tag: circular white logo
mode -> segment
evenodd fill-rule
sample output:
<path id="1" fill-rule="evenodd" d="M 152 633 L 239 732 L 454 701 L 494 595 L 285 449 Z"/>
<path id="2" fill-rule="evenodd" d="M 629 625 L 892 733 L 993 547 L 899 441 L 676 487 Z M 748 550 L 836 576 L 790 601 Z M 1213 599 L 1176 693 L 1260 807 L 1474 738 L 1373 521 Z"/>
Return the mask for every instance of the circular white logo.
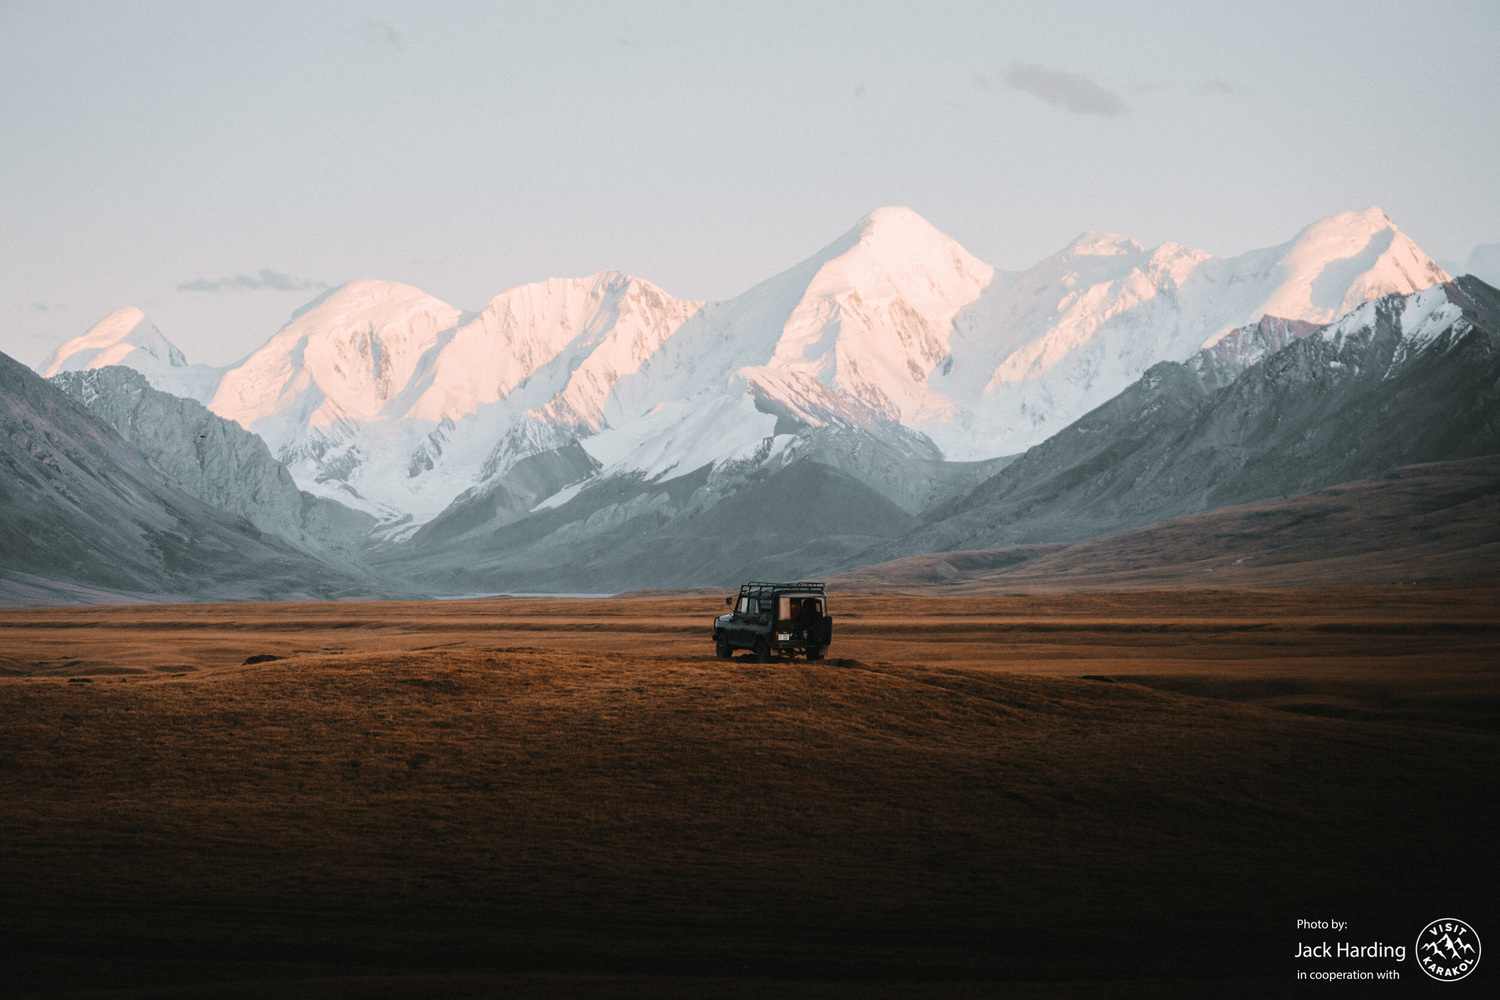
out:
<path id="1" fill-rule="evenodd" d="M 1442 918 L 1431 922 L 1418 936 L 1415 955 L 1424 972 L 1438 981 L 1457 981 L 1469 975 L 1477 965 L 1480 958 L 1481 948 L 1478 936 L 1466 922 L 1451 918 Z"/>

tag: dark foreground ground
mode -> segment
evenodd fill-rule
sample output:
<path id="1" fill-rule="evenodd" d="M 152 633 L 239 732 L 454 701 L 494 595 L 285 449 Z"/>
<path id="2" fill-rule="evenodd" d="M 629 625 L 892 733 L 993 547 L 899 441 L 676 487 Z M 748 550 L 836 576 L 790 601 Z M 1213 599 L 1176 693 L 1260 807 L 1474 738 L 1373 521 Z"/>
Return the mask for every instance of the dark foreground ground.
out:
<path id="1" fill-rule="evenodd" d="M 1500 586 L 963 598 L 835 597 L 835 661 L 767 665 L 712 659 L 706 633 L 717 599 L 178 606 L 0 612 L 0 994 L 80 996 L 759 996 L 892 997 L 1265 996 L 1336 993 L 1490 995 L 1500 962 L 1492 957 L 1462 984 L 1428 983 L 1410 953 L 1424 923 L 1450 915 L 1500 943 L 1495 841 L 1500 734 Z M 1407 960 L 1295 960 L 1298 941 L 1404 944 Z M 1298 970 L 1399 970 L 1400 982 L 1298 983 Z M 1348 921 L 1349 932 L 1297 930 L 1298 918 Z"/>

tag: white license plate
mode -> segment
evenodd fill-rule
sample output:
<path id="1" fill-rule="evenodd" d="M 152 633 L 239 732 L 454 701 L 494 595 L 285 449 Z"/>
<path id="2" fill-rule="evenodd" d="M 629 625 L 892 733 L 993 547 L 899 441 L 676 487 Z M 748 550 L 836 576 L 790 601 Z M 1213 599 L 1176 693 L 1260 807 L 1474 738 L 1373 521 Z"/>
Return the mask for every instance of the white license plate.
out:
<path id="1" fill-rule="evenodd" d="M 777 636 L 778 641 L 788 641 L 792 638 L 790 633 L 778 633 Z"/>

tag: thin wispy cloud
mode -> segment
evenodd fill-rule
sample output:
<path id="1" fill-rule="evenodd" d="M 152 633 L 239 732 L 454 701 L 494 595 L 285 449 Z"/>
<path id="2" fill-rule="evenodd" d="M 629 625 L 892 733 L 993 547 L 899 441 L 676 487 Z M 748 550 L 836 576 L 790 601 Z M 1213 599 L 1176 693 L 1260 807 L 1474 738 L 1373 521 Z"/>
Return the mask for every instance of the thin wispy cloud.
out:
<path id="1" fill-rule="evenodd" d="M 31 310 L 37 312 L 47 312 L 64 309 L 64 307 L 61 303 L 49 305 L 40 301 L 33 301 L 30 306 Z"/>
<path id="2" fill-rule="evenodd" d="M 257 275 L 236 274 L 230 277 L 215 279 L 202 278 L 177 284 L 178 291 L 214 293 L 226 290 L 252 290 L 297 291 L 328 288 L 329 284 L 320 281 L 294 278 L 287 274 L 270 269 L 261 269 Z"/>
<path id="3" fill-rule="evenodd" d="M 1130 109 L 1121 98 L 1092 80 L 1082 76 L 1033 64 L 1016 63 L 1007 75 L 1006 80 L 1012 86 L 1073 113 L 1114 117 Z"/>
<path id="4" fill-rule="evenodd" d="M 386 43 L 397 49 L 401 49 L 401 40 L 399 34 L 390 23 L 382 20 L 369 20 L 364 23 L 367 30 L 373 40 Z"/>
<path id="5" fill-rule="evenodd" d="M 1208 79 L 1200 82 L 1199 88 L 1202 93 L 1227 95 L 1235 93 L 1232 85 L 1220 79 Z"/>
<path id="6" fill-rule="evenodd" d="M 982 90 L 989 91 L 991 88 L 991 83 L 988 77 L 981 73 L 975 73 L 972 78 L 973 83 Z"/>

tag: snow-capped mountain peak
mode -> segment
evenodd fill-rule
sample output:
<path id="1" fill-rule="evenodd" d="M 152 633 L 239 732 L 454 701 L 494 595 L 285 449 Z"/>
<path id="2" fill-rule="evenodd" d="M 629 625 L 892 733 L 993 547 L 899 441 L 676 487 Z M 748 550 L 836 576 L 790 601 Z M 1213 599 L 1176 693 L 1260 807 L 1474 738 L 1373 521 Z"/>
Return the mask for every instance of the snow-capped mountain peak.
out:
<path id="1" fill-rule="evenodd" d="M 1406 294 L 1451 280 L 1448 274 L 1401 232 L 1382 210 L 1373 206 L 1364 210 L 1333 214 L 1305 228 L 1287 244 L 1268 252 L 1276 254 L 1284 280 L 1261 306 L 1259 311 L 1325 324 L 1369 301 L 1390 294 Z"/>
<path id="2" fill-rule="evenodd" d="M 271 438 L 273 449 L 286 442 L 264 425 L 296 410 L 299 423 L 326 428 L 343 422 L 375 420 L 412 378 L 425 354 L 438 343 L 439 337 L 457 326 L 461 311 L 413 287 L 392 281 L 359 280 L 346 283 L 320 298 L 314 306 L 298 314 L 267 343 L 226 374 L 209 406 L 214 412 Z"/>
<path id="3" fill-rule="evenodd" d="M 909 208 L 894 207 L 875 210 L 813 260 L 821 262 L 784 324 L 765 367 L 798 373 L 847 392 L 892 420 L 912 419 L 926 408 L 928 374 L 949 354 L 949 336 L 955 315 L 978 297 L 994 276 L 995 271 Z"/>
<path id="4" fill-rule="evenodd" d="M 970 300 L 993 276 L 994 268 L 978 260 L 952 238 L 938 230 L 919 214 L 906 207 L 886 207 L 867 214 L 853 229 L 830 247 L 852 244 L 823 264 L 807 291 L 809 295 L 855 291 L 867 301 L 879 302 L 898 295 L 914 307 L 948 308 L 956 299 Z"/>
<path id="5" fill-rule="evenodd" d="M 143 374 L 152 385 L 163 391 L 202 402 L 211 396 L 223 372 L 222 368 L 200 364 L 189 364 L 182 351 L 167 339 L 138 307 L 128 306 L 114 311 L 94 325 L 85 333 L 62 344 L 43 361 L 39 369 L 43 377 L 49 378 L 61 372 L 92 370 L 117 365 L 129 367 Z"/>
<path id="6" fill-rule="evenodd" d="M 128 306 L 116 310 L 95 324 L 84 334 L 66 341 L 49 355 L 42 364 L 42 376 L 49 378 L 61 371 L 79 371 L 113 365 L 157 364 L 172 367 L 186 367 L 187 362 L 182 352 L 162 335 L 138 307 Z M 146 361 L 140 355 L 148 357 L 153 361 Z"/>
<path id="7" fill-rule="evenodd" d="M 541 407 L 552 421 L 598 428 L 605 398 L 619 376 L 635 371 L 702 303 L 678 301 L 650 282 L 617 271 L 604 270 L 582 279 L 552 279 L 515 288 L 496 296 L 476 318 L 459 329 L 439 356 L 410 414 L 424 420 L 461 419 L 509 396 L 519 386 L 539 373 L 556 397 L 538 399 L 535 391 L 527 396 L 528 403 Z"/>

